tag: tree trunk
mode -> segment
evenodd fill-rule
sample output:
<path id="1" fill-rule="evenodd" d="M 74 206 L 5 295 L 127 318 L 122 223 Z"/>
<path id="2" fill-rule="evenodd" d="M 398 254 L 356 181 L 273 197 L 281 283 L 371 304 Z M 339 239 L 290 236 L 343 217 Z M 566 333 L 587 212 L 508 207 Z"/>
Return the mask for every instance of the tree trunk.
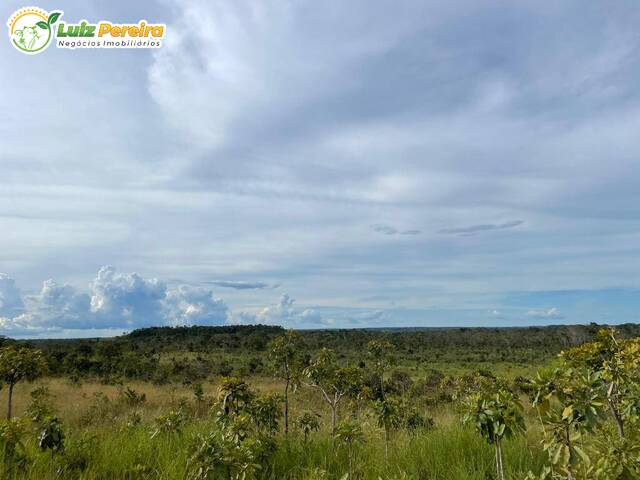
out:
<path id="1" fill-rule="evenodd" d="M 569 430 L 569 428 L 565 426 L 565 430 L 566 444 L 569 449 L 569 461 L 567 467 L 567 480 L 575 480 L 575 476 L 574 478 L 572 463 L 573 463 L 572 448 Z"/>
<path id="2" fill-rule="evenodd" d="M 332 414 L 332 435 L 335 435 L 336 430 L 337 416 L 337 405 L 334 403 L 331 404 Z"/>
<path id="3" fill-rule="evenodd" d="M 289 397 L 288 399 L 289 385 L 290 381 L 288 377 L 286 380 L 285 387 L 285 396 L 284 394 L 285 400 L 284 399 L 285 407 L 284 412 L 285 430 L 285 435 L 288 435 L 289 429 Z"/>
<path id="4" fill-rule="evenodd" d="M 496 453 L 496 461 L 497 475 L 500 480 L 505 480 L 504 470 L 503 463 L 502 449 L 500 439 L 496 439 L 495 447 Z"/>
<path id="5" fill-rule="evenodd" d="M 624 423 L 621 415 L 618 409 L 615 401 L 613 397 L 616 387 L 615 383 L 612 382 L 607 392 L 607 399 L 610 410 L 615 421 L 620 438 L 625 438 L 624 427 Z"/>
<path id="6" fill-rule="evenodd" d="M 388 445 L 389 439 L 388 430 L 385 426 L 384 432 L 385 452 L 385 463 L 388 463 Z"/>
<path id="7" fill-rule="evenodd" d="M 8 399 L 7 416 L 7 420 L 10 420 L 12 417 L 12 398 L 14 385 L 15 384 L 11 383 L 9 384 Z"/>

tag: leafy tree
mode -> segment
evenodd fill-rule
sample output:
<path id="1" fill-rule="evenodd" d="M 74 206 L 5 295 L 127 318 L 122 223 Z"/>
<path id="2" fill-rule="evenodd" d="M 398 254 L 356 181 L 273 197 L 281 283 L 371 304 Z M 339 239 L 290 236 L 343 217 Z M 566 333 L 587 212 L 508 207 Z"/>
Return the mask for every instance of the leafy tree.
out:
<path id="1" fill-rule="evenodd" d="M 640 369 L 640 343 L 638 339 L 624 341 L 619 339 L 616 331 L 613 327 L 599 330 L 595 341 L 576 347 L 562 353 L 561 356 L 569 366 L 586 369 L 598 374 L 602 381 L 602 387 L 610 413 L 616 425 L 618 434 L 621 438 L 625 438 L 625 419 L 634 419 L 639 409 L 638 384 L 637 379 Z"/>
<path id="2" fill-rule="evenodd" d="M 51 453 L 51 465 L 53 462 L 53 457 L 55 453 L 64 451 L 65 443 L 65 437 L 61 423 L 57 417 L 49 417 L 44 423 L 43 427 L 39 435 L 38 442 L 39 448 L 44 451 L 49 450 Z"/>
<path id="3" fill-rule="evenodd" d="M 220 408 L 218 415 L 224 418 L 233 418 L 246 409 L 253 399 L 255 395 L 251 390 L 249 386 L 244 380 L 234 377 L 224 377 L 218 389 L 218 401 Z"/>
<path id="4" fill-rule="evenodd" d="M 362 442 L 364 437 L 361 427 L 357 423 L 349 421 L 343 421 L 336 428 L 334 435 L 339 444 L 346 446 L 348 456 L 349 472 L 348 477 L 349 479 L 353 478 L 353 449 L 355 445 Z"/>
<path id="5" fill-rule="evenodd" d="M 323 400 L 331 407 L 331 417 L 332 433 L 335 433 L 337 421 L 337 411 L 339 403 L 345 395 L 356 395 L 362 383 L 360 371 L 356 368 L 352 367 L 340 367 L 336 361 L 335 353 L 329 349 L 323 347 L 308 367 L 304 369 L 304 374 L 310 381 L 309 385 L 321 391 Z"/>
<path id="6" fill-rule="evenodd" d="M 319 415 L 315 413 L 309 412 L 305 412 L 296 420 L 296 424 L 299 429 L 303 432 L 304 436 L 304 443 L 307 444 L 309 434 L 314 431 L 318 431 L 320 426 L 318 419 Z"/>
<path id="7" fill-rule="evenodd" d="M 575 480 L 577 466 L 582 462 L 585 466 L 591 462 L 581 444 L 585 434 L 594 430 L 601 416 L 604 402 L 601 397 L 601 381 L 598 374 L 587 371 L 581 371 L 571 368 L 557 368 L 551 371 L 541 371 L 534 382 L 536 390 L 533 405 L 537 408 L 544 432 L 543 447 L 548 453 L 551 464 L 550 474 L 558 470 L 566 474 L 568 480 Z"/>
<path id="8" fill-rule="evenodd" d="M 8 386 L 7 420 L 12 418 L 12 402 L 13 390 L 16 384 L 24 379 L 31 381 L 46 373 L 47 365 L 43 353 L 39 350 L 9 346 L 0 349 L 0 377 Z"/>
<path id="9" fill-rule="evenodd" d="M 27 409 L 27 415 L 35 424 L 42 425 L 47 418 L 51 417 L 54 413 L 50 403 L 51 399 L 51 395 L 48 388 L 44 386 L 37 388 L 30 392 L 31 402 Z"/>
<path id="10" fill-rule="evenodd" d="M 384 377 L 385 371 L 396 363 L 395 351 L 396 351 L 395 345 L 385 340 L 371 340 L 367 346 L 368 355 L 372 360 L 374 373 L 376 374 L 379 379 L 380 391 L 381 398 L 384 399 L 385 392 L 384 385 Z"/>
<path id="11" fill-rule="evenodd" d="M 243 480 L 254 479 L 265 463 L 275 450 L 275 444 L 272 438 L 256 429 L 256 425 L 250 416 L 244 412 L 226 422 L 219 422 L 218 427 L 205 434 L 197 437 L 194 452 L 189 462 L 188 477 L 193 480 L 211 480 L 225 477 L 229 480 Z"/>
<path id="12" fill-rule="evenodd" d="M 275 365 L 276 375 L 285 382 L 284 391 L 284 414 L 285 434 L 288 434 L 289 428 L 289 391 L 292 386 L 295 387 L 301 370 L 301 339 L 299 334 L 292 330 L 288 330 L 284 334 L 279 336 L 272 341 L 269 346 L 269 355 L 272 361 Z"/>
<path id="13" fill-rule="evenodd" d="M 281 408 L 282 398 L 279 394 L 265 394 L 254 397 L 248 406 L 247 410 L 252 420 L 258 429 L 262 430 L 273 436 L 278 430 L 278 421 L 282 414 Z"/>
<path id="14" fill-rule="evenodd" d="M 23 419 L 12 419 L 10 420 L 0 420 L 0 447 L 2 454 L 3 463 L 5 467 L 6 474 L 11 470 L 23 464 L 26 460 L 26 450 L 23 440 L 26 429 Z"/>
<path id="15" fill-rule="evenodd" d="M 632 442 L 624 438 L 611 438 L 606 435 L 596 440 L 595 449 L 595 460 L 589 467 L 587 474 L 587 478 L 597 480 L 635 480 L 640 478 L 640 445 L 636 442 Z"/>
<path id="16" fill-rule="evenodd" d="M 503 458 L 502 441 L 525 430 L 524 418 L 522 414 L 522 407 L 517 397 L 511 392 L 500 387 L 497 391 L 487 390 L 471 395 L 463 405 L 465 413 L 463 422 L 473 426 L 485 439 L 489 443 L 495 446 L 496 465 L 497 475 L 500 480 L 505 480 Z"/>
<path id="17" fill-rule="evenodd" d="M 390 432 L 399 428 L 402 424 L 402 410 L 403 406 L 400 400 L 395 397 L 388 396 L 383 399 L 374 402 L 374 410 L 376 414 L 378 426 L 384 429 L 385 456 L 385 460 L 388 461 L 388 448 Z"/>

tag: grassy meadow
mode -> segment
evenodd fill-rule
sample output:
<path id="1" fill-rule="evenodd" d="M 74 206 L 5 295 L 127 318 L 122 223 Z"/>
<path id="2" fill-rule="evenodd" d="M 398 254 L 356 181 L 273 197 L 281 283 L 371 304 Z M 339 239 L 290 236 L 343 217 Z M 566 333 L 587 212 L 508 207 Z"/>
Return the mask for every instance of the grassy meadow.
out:
<path id="1" fill-rule="evenodd" d="M 126 385 L 146 397 L 144 405 L 130 406 L 121 394 L 122 387 L 91 382 L 74 385 L 63 379 L 44 379 L 36 382 L 19 384 L 14 394 L 14 415 L 24 417 L 31 399 L 29 393 L 39 386 L 46 386 L 51 393 L 51 403 L 63 422 L 67 445 L 65 453 L 52 457 L 38 450 L 35 431 L 26 443 L 29 459 L 27 466 L 6 477 L 20 479 L 76 478 L 89 479 L 139 478 L 184 479 L 192 443 L 197 434 L 207 431 L 213 422 L 207 407 L 200 411 L 189 387 L 172 385 L 159 386 L 144 382 L 133 382 Z M 412 435 L 398 431 L 391 439 L 388 461 L 385 461 L 383 433 L 372 416 L 366 412 L 360 413 L 365 439 L 355 450 L 355 477 L 365 479 L 432 479 L 453 480 L 494 478 L 495 463 L 493 449 L 470 429 L 462 426 L 458 415 L 451 406 L 433 406 L 424 410 L 434 419 L 434 427 Z M 282 433 L 278 434 L 279 447 L 262 479 L 323 479 L 342 478 L 348 469 L 346 451 L 335 444 L 330 433 L 329 412 L 315 392 L 301 389 L 292 396 L 291 411 L 314 410 L 322 415 L 320 430 L 311 434 L 305 445 L 302 433 L 294 428 L 287 440 Z M 540 447 L 540 438 L 534 431 L 507 443 L 506 455 L 509 478 L 519 478 L 531 470 L 540 469 L 545 457 Z M 186 403 L 190 408 L 190 417 L 180 432 L 151 438 L 155 418 Z M 280 392 L 283 385 L 269 378 L 254 378 L 251 383 L 256 389 L 266 392 Z M 218 386 L 214 383 L 207 383 L 202 386 L 206 396 L 216 394 Z M 0 415 L 6 416 L 6 391 L 0 393 L 1 402 Z M 135 411 L 142 416 L 138 425 L 127 425 Z M 348 416 L 353 414 L 346 408 L 339 414 Z"/>
<path id="2" fill-rule="evenodd" d="M 521 408 L 525 428 L 501 439 L 504 479 L 544 478 L 605 479 L 634 477 L 596 477 L 587 464 L 568 458 L 572 476 L 559 476 L 567 467 L 554 467 L 557 476 L 538 477 L 549 462 L 549 452 L 543 450 L 542 419 L 524 385 L 530 384 L 539 368 L 558 364 L 557 355 L 561 350 L 594 338 L 593 328 L 584 327 L 568 346 L 556 330 L 544 331 L 538 346 L 519 331 L 478 332 L 459 330 L 446 335 L 402 332 L 301 333 L 295 356 L 301 372 L 289 394 L 289 433 L 284 433 L 283 398 L 285 379 L 272 354 L 275 339 L 283 337 L 283 330 L 214 332 L 206 342 L 199 342 L 199 335 L 163 332 L 105 340 L 6 342 L 5 348 L 26 347 L 43 351 L 48 364 L 47 374 L 32 381 L 19 381 L 13 391 L 12 423 L 20 433 L 0 432 L 2 479 L 235 479 L 500 480 L 495 444 L 483 438 L 473 423 L 463 424 L 463 402 L 490 384 L 510 393 Z M 336 390 L 343 388 L 336 378 L 349 373 L 357 376 L 357 389 L 349 385 L 337 408 L 337 431 L 332 433 L 331 409 L 318 386 L 328 377 L 330 370 Z M 43 415 L 57 420 L 65 444 L 59 449 L 42 447 Z M 323 343 L 332 347 L 331 368 L 315 369 Z M 241 423 L 245 412 L 269 417 L 260 429 Z M 372 341 L 392 347 L 388 357 L 376 356 L 366 349 Z M 6 417 L 8 388 L 0 389 L 0 416 Z M 318 421 L 305 432 L 300 420 L 305 413 Z M 601 429 L 611 429 L 603 409 Z M 635 326 L 621 329 L 628 338 L 635 333 Z M 401 419 L 420 419 L 412 428 Z M 236 381 L 232 394 L 229 379 Z M 487 337 L 477 345 L 479 335 Z M 375 383 L 379 371 L 383 380 Z"/>

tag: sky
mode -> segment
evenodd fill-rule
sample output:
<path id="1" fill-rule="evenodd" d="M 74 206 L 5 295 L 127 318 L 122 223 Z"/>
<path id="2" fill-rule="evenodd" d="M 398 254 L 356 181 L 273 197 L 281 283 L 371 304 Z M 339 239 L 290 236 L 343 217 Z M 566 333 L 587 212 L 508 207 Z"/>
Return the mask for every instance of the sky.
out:
<path id="1" fill-rule="evenodd" d="M 0 335 L 19 337 L 68 337 L 109 335 L 152 325 L 264 323 L 296 328 L 435 326 L 512 326 L 569 323 L 618 323 L 639 321 L 640 295 L 640 5 L 635 1 L 396 1 L 175 0 L 128 2 L 121 0 L 39 1 L 39 8 L 64 11 L 65 21 L 162 22 L 168 25 L 163 47 L 156 50 L 58 50 L 53 46 L 38 56 L 21 55 L 9 44 L 6 27 L 0 46 L 0 285 Z M 24 3 L 8 0 L 0 8 L 6 19 Z"/>

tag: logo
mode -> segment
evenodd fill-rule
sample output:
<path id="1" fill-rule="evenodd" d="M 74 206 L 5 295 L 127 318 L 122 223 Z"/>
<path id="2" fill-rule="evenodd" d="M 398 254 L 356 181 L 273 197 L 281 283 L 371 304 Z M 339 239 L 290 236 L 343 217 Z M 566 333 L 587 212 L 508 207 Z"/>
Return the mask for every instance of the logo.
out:
<path id="1" fill-rule="evenodd" d="M 59 20 L 63 14 L 62 10 L 49 12 L 36 7 L 26 7 L 17 11 L 12 15 L 7 23 L 11 42 L 18 51 L 29 55 L 40 53 L 46 49 L 51 43 L 55 43 L 57 48 L 67 49 L 88 48 L 161 48 L 167 26 L 163 24 L 150 23 L 143 19 L 134 24 L 122 24 L 104 20 L 93 23 L 83 19 L 76 23 Z"/>
<path id="2" fill-rule="evenodd" d="M 62 12 L 53 12 L 49 13 L 37 7 L 25 7 L 15 12 L 11 17 L 7 23 L 9 30 L 9 35 L 13 46 L 23 53 L 32 55 L 40 53 L 48 47 L 54 37 L 53 26 L 62 14 Z"/>

